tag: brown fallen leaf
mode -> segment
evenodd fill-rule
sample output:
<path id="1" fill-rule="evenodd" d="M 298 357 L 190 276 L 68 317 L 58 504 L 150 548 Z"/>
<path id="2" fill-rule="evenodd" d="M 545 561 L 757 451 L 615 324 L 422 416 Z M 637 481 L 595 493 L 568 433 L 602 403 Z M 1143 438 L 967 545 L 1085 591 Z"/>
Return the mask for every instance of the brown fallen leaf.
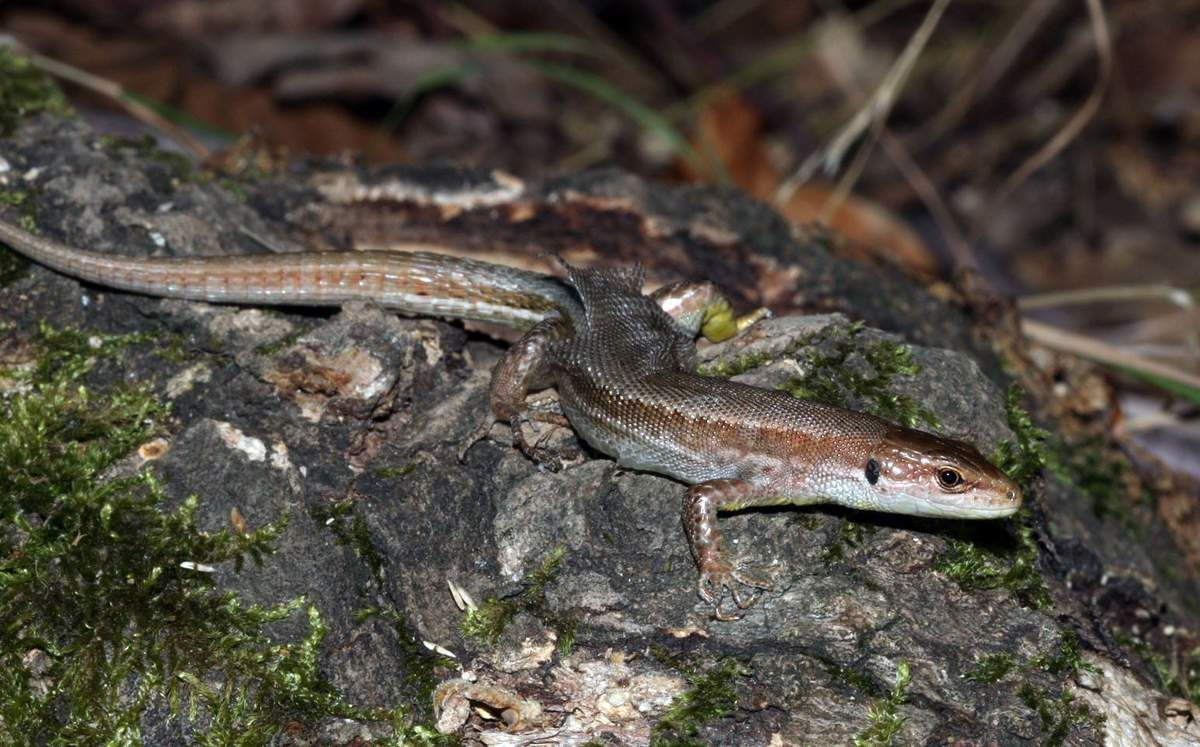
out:
<path id="1" fill-rule="evenodd" d="M 840 234 L 846 240 L 838 244 L 838 250 L 849 256 L 865 260 L 883 259 L 921 274 L 933 275 L 938 270 L 939 262 L 936 256 L 904 222 L 878 203 L 852 195 L 843 198 L 828 216 L 823 216 L 834 195 L 831 185 L 810 182 L 797 188 L 780 212 L 795 225 L 820 224 Z M 762 119 L 757 109 L 735 90 L 727 90 L 710 98 L 701 111 L 692 141 L 693 148 L 714 163 L 710 168 L 698 169 L 683 160 L 680 169 L 691 180 L 715 181 L 723 174 L 734 184 L 756 198 L 769 199 L 779 186 L 781 176 L 770 160 L 762 134 Z"/>
<path id="2" fill-rule="evenodd" d="M 938 258 L 911 228 L 880 204 L 854 195 L 847 195 L 826 219 L 823 215 L 833 196 L 833 185 L 811 182 L 797 188 L 781 211 L 792 223 L 799 225 L 818 223 L 827 227 L 844 237 L 846 241 L 839 248 L 842 253 L 861 259 L 882 259 L 923 274 L 934 275 L 939 267 Z"/>
<path id="3" fill-rule="evenodd" d="M 696 169 L 697 164 L 685 159 L 679 165 L 686 178 L 695 181 L 716 182 L 723 173 L 734 184 L 756 198 L 767 199 L 778 185 L 779 175 L 770 162 L 762 136 L 762 119 L 757 109 L 735 90 L 727 89 L 712 96 L 702 108 L 691 143 L 694 150 L 702 155 L 702 169 Z"/>

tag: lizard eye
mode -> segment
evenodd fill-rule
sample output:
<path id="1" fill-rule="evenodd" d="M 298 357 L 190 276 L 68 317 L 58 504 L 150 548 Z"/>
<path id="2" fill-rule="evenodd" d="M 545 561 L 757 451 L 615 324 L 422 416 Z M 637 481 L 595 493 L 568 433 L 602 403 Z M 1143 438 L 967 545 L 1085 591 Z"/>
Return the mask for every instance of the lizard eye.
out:
<path id="1" fill-rule="evenodd" d="M 942 488 L 949 489 L 959 486 L 963 483 L 962 475 L 956 470 L 948 467 L 938 468 L 937 475 L 937 481 Z"/>

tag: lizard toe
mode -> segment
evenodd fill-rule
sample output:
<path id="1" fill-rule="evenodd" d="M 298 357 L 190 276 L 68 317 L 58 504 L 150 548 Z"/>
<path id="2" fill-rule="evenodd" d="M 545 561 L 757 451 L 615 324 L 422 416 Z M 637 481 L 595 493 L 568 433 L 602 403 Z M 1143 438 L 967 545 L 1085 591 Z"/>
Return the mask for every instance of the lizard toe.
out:
<path id="1" fill-rule="evenodd" d="M 701 571 L 698 586 L 699 596 L 706 602 L 714 606 L 713 617 L 718 620 L 727 621 L 739 619 L 742 615 L 741 611 L 753 607 L 762 597 L 762 591 L 772 588 L 767 581 L 724 564 L 716 564 Z M 732 612 L 727 612 L 722 605 L 726 591 L 737 609 Z M 746 596 L 746 587 L 757 591 Z"/>

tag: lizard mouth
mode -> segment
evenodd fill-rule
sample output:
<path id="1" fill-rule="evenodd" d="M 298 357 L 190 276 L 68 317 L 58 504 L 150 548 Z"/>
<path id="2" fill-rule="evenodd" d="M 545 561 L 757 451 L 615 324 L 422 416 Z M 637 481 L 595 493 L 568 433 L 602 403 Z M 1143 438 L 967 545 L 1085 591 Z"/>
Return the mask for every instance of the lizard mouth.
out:
<path id="1" fill-rule="evenodd" d="M 947 514 L 956 518 L 973 519 L 977 518 L 981 519 L 1000 518 L 1010 516 L 1016 513 L 1019 507 L 1018 505 L 1010 506 L 983 506 L 957 507 L 953 509 L 953 514 Z"/>
<path id="2" fill-rule="evenodd" d="M 1021 504 L 1019 493 L 1013 489 L 1003 494 L 964 500 L 963 494 L 953 495 L 933 497 L 926 495 L 901 494 L 893 496 L 888 510 L 921 516 L 956 519 L 995 519 L 1010 516 L 1017 512 Z"/>
<path id="3" fill-rule="evenodd" d="M 982 496 L 975 500 L 964 500 L 964 495 L 946 496 L 947 500 L 941 501 L 932 498 L 925 501 L 932 509 L 941 515 L 953 518 L 976 519 L 1002 518 L 1015 514 L 1021 506 L 1021 497 L 1019 491 L 1010 487 L 1003 494 Z"/>

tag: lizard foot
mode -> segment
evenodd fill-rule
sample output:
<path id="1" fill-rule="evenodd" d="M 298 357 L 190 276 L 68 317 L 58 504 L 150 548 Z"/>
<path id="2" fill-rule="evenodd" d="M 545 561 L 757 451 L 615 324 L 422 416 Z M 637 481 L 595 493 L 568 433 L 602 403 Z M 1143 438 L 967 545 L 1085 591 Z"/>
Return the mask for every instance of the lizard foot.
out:
<path id="1" fill-rule="evenodd" d="M 755 605 L 761 597 L 762 593 L 756 593 L 747 598 L 743 596 L 742 586 L 748 587 L 762 591 L 771 589 L 771 585 L 766 581 L 736 569 L 723 562 L 715 563 L 709 567 L 701 569 L 698 587 L 699 596 L 707 602 L 713 605 L 713 618 L 723 621 L 737 620 L 745 613 L 741 612 Z M 723 593 L 727 589 L 737 609 L 732 612 L 727 612 L 722 608 Z"/>
<path id="2" fill-rule="evenodd" d="M 740 334 L 751 326 L 762 320 L 771 318 L 773 315 L 769 308 L 761 307 L 751 312 L 736 318 L 734 323 L 738 334 Z"/>
<path id="3" fill-rule="evenodd" d="M 496 421 L 495 417 L 489 413 L 488 417 L 481 421 L 480 423 L 460 446 L 457 455 L 459 463 L 465 462 L 467 452 L 477 443 L 485 438 Z"/>
<path id="4" fill-rule="evenodd" d="M 557 472 L 563 468 L 563 459 L 558 453 L 542 444 L 552 432 L 548 429 L 544 432 L 538 433 L 531 419 L 525 416 L 515 417 L 511 420 L 512 437 L 514 442 L 525 456 L 535 463 L 540 469 Z M 533 430 L 536 438 L 532 443 L 526 438 L 522 425 L 528 422 Z"/>

